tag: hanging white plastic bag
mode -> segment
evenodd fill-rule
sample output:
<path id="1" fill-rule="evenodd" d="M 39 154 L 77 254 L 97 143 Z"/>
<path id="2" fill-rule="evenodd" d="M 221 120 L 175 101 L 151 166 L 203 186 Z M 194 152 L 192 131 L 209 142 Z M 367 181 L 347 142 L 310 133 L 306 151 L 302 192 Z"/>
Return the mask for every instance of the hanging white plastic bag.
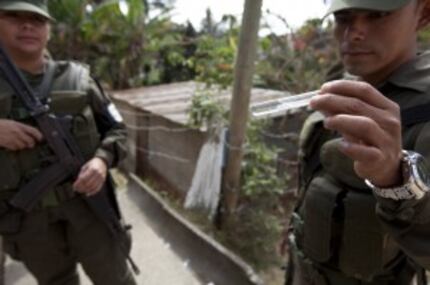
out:
<path id="1" fill-rule="evenodd" d="M 209 219 L 212 219 L 216 212 L 219 203 L 221 187 L 222 169 L 224 150 L 224 146 L 225 130 L 221 130 L 218 134 L 208 140 L 203 146 L 200 151 L 191 186 L 187 194 L 184 205 L 187 209 L 200 209 L 208 212 Z"/>

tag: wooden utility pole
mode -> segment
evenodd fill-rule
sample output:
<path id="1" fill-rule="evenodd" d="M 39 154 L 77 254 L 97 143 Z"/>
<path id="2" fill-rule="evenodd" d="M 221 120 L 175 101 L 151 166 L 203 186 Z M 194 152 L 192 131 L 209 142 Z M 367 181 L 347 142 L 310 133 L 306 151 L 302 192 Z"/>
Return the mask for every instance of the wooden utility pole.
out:
<path id="1" fill-rule="evenodd" d="M 230 110 L 230 122 L 228 148 L 228 158 L 222 185 L 224 197 L 225 216 L 230 216 L 235 212 L 239 195 L 241 167 L 243 152 L 242 148 L 244 143 L 252 85 L 258 40 L 258 34 L 261 16 L 262 0 L 245 0 L 245 6 L 240 35 L 240 39 L 234 74 L 234 83 L 232 100 Z"/>

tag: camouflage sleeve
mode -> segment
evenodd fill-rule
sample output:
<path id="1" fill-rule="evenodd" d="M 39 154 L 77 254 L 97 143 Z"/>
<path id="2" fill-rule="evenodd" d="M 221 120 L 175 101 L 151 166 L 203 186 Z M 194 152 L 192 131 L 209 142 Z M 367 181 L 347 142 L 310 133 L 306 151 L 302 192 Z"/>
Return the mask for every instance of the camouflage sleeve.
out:
<path id="1" fill-rule="evenodd" d="M 390 199 L 378 198 L 377 214 L 390 235 L 407 255 L 420 265 L 428 270 L 430 269 L 430 248 L 427 243 L 430 239 L 430 193 L 428 193 L 420 200 L 410 200 L 399 202 Z M 429 166 L 430 158 L 430 127 L 430 123 L 426 123 L 421 130 L 416 141 L 414 150 L 425 157 Z"/>
<path id="2" fill-rule="evenodd" d="M 127 137 L 125 125 L 122 122 L 122 118 L 109 98 L 103 91 L 101 87 L 97 84 L 95 80 L 91 80 L 89 91 L 90 104 L 93 111 L 98 130 L 101 136 L 101 143 L 95 153 L 95 157 L 98 157 L 104 160 L 107 164 L 109 168 L 117 166 L 119 162 L 125 158 L 126 154 L 126 141 Z"/>

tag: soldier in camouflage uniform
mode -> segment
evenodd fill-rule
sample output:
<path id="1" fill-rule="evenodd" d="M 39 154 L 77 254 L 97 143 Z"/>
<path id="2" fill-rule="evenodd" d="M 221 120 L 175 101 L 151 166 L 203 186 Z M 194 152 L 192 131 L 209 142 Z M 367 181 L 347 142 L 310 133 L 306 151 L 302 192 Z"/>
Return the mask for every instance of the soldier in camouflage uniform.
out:
<path id="1" fill-rule="evenodd" d="M 429 22 L 427 0 L 332 0 L 327 14 L 334 14 L 334 34 L 339 44 L 340 57 L 347 72 L 358 80 L 342 80 L 329 82 L 321 86 L 320 93 L 309 103 L 315 111 L 306 121 L 300 137 L 300 182 L 298 203 L 292 217 L 289 235 L 290 257 L 287 275 L 287 284 L 302 285 L 351 285 L 355 284 L 388 285 L 410 285 L 413 276 L 417 274 L 419 284 L 426 284 L 424 268 L 430 269 L 430 196 L 427 192 L 430 188 L 429 169 L 425 163 L 430 160 L 430 53 L 418 51 L 417 32 Z"/>
<path id="2" fill-rule="evenodd" d="M 16 65 L 43 102 L 49 104 L 51 111 L 57 115 L 71 117 L 71 131 L 87 162 L 83 166 L 77 178 L 52 187 L 43 197 L 34 209 L 23 218 L 20 231 L 15 234 L 3 235 L 5 251 L 12 257 L 21 260 L 41 285 L 76 285 L 80 283 L 76 268 L 78 261 L 94 284 L 103 285 L 128 285 L 136 283 L 129 269 L 124 252 L 124 245 L 114 239 L 106 226 L 85 202 L 86 197 L 95 195 L 99 192 L 108 176 L 108 169 L 115 166 L 124 157 L 125 129 L 109 100 L 95 82 L 90 78 L 88 67 L 74 62 L 60 62 L 47 59 L 43 54 L 49 38 L 52 19 L 47 9 L 46 0 L 0 0 L 0 40 Z M 2 201 L 10 199 L 21 186 L 29 181 L 52 161 L 52 152 L 44 141 L 42 134 L 18 97 L 14 93 L 4 78 L 0 75 L 0 195 Z M 52 80 L 48 86 L 43 86 L 48 73 L 51 73 Z"/>

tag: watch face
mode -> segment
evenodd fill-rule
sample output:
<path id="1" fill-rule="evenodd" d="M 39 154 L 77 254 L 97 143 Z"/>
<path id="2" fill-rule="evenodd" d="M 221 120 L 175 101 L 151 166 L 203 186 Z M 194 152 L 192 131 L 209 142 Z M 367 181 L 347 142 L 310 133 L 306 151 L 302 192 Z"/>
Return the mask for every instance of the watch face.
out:
<path id="1" fill-rule="evenodd" d="M 430 169 L 427 165 L 426 161 L 424 160 L 422 156 L 418 156 L 415 165 L 417 173 L 416 177 L 422 181 L 416 181 L 420 184 L 424 184 L 423 185 L 419 185 L 425 188 L 426 189 L 430 188 Z"/>

